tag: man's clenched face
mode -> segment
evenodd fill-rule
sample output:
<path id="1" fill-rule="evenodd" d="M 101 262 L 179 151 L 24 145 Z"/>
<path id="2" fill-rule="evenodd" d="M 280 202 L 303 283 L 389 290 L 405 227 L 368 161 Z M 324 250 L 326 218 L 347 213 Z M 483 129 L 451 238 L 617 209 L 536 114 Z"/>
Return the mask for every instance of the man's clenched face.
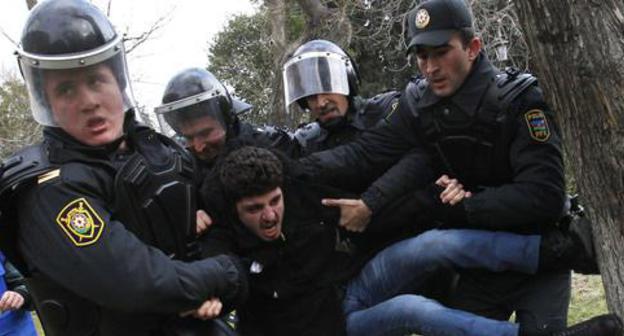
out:
<path id="1" fill-rule="evenodd" d="M 239 219 L 245 226 L 249 230 L 261 239 L 265 241 L 271 241 L 279 238 L 282 234 L 282 223 L 284 211 L 284 205 L 282 189 L 278 187 L 266 193 L 258 196 L 244 197 L 236 202 L 236 209 Z"/>

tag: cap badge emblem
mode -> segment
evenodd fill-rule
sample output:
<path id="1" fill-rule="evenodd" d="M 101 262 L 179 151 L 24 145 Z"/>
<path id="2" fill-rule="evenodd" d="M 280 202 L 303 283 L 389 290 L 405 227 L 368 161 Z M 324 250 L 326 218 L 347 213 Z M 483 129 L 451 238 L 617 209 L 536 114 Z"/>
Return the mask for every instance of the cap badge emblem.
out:
<path id="1" fill-rule="evenodd" d="M 426 27 L 429 24 L 430 20 L 430 16 L 427 10 L 423 8 L 419 10 L 418 11 L 415 16 L 415 24 L 418 29 L 422 29 Z"/>

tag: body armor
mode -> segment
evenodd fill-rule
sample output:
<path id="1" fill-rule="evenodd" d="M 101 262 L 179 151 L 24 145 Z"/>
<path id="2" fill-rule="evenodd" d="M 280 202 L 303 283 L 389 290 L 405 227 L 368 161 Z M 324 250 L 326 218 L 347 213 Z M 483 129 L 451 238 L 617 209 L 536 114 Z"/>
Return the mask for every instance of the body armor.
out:
<path id="1" fill-rule="evenodd" d="M 341 124 L 335 126 L 330 129 L 323 128 L 318 122 L 314 122 L 301 126 L 295 131 L 294 136 L 302 149 L 302 156 L 329 149 L 336 147 L 354 140 L 366 130 L 372 128 L 382 119 L 394 109 L 398 106 L 398 92 L 392 91 L 380 94 L 370 99 L 366 99 L 359 97 L 355 97 L 346 115 L 343 119 Z"/>
<path id="2" fill-rule="evenodd" d="M 131 132 L 134 136 L 127 140 L 135 150 L 129 154 L 114 154 L 113 162 L 75 151 L 57 150 L 62 145 L 52 140 L 24 149 L 3 162 L 4 172 L 0 184 L 1 196 L 4 201 L 2 222 L 17 223 L 15 207 L 7 202 L 15 195 L 58 169 L 62 170 L 65 163 L 85 162 L 85 169 L 105 178 L 88 182 L 97 183 L 96 188 L 114 187 L 108 198 L 115 200 L 111 213 L 145 243 L 157 247 L 171 257 L 186 260 L 195 258 L 197 251 L 193 242 L 196 206 L 196 192 L 193 180 L 194 167 L 191 155 L 173 141 L 148 129 L 139 126 Z M 109 335 L 128 335 L 141 334 L 142 330 L 131 330 L 128 326 L 132 325 L 136 327 L 140 325 L 159 326 L 165 322 L 162 316 L 150 314 L 126 314 L 101 308 L 95 304 L 76 295 L 40 273 L 27 272 L 27 283 L 32 292 L 41 319 L 47 335 Z M 19 261 L 15 246 L 17 225 L 3 225 L 3 230 L 8 230 L 11 235 L 5 235 L 13 244 L 6 250 Z M 186 204 L 186 208 L 172 207 L 171 204 Z M 23 271 L 28 271 L 22 263 L 17 263 Z"/>
<path id="3" fill-rule="evenodd" d="M 139 137 L 138 141 L 148 143 L 143 147 L 162 147 L 158 150 L 147 150 L 143 152 L 136 151 L 129 155 L 127 159 L 118 170 L 114 180 L 115 192 L 115 212 L 126 227 L 147 244 L 157 247 L 171 257 L 184 260 L 193 260 L 197 255 L 193 237 L 195 229 L 197 194 L 194 182 L 194 166 L 192 157 L 171 139 L 155 134 L 151 134 L 146 137 Z M 172 207 L 171 204 L 183 204 L 187 207 Z"/>
<path id="4" fill-rule="evenodd" d="M 510 128 L 515 118 L 510 112 L 510 103 L 525 90 L 536 83 L 536 78 L 529 74 L 522 74 L 514 70 L 506 70 L 505 72 L 493 77 L 476 110 L 467 112 L 452 103 L 441 102 L 425 108 L 414 107 L 410 109 L 418 114 L 421 133 L 440 171 L 459 178 L 466 187 L 471 189 L 483 185 L 499 185 L 506 182 L 512 174 L 508 159 L 509 145 L 512 136 Z M 411 82 L 407 90 L 412 99 L 407 99 L 411 103 L 417 103 L 428 86 L 426 80 L 418 79 Z"/>

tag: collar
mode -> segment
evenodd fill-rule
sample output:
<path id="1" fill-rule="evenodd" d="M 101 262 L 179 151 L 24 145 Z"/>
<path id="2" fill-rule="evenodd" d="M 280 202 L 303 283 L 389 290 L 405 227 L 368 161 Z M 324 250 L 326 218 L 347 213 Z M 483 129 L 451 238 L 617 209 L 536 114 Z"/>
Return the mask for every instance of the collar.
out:
<path id="1" fill-rule="evenodd" d="M 59 127 L 45 127 L 43 133 L 50 150 L 50 161 L 56 163 L 62 163 L 70 161 L 89 158 L 94 159 L 108 160 L 109 156 L 119 150 L 120 145 L 123 141 L 128 140 L 129 136 L 146 127 L 138 123 L 134 118 L 134 112 L 131 110 L 125 113 L 123 128 L 124 132 L 121 137 L 110 143 L 99 146 L 92 146 L 84 144 L 76 139 Z"/>
<path id="2" fill-rule="evenodd" d="M 473 115 L 479 106 L 483 96 L 487 90 L 492 80 L 498 72 L 498 71 L 490 62 L 482 51 L 474 63 L 469 74 L 464 82 L 457 91 L 451 97 L 440 97 L 434 94 L 432 90 L 428 86 L 419 102 L 417 106 L 420 108 L 426 108 L 434 105 L 442 101 L 449 101 L 469 115 Z"/>

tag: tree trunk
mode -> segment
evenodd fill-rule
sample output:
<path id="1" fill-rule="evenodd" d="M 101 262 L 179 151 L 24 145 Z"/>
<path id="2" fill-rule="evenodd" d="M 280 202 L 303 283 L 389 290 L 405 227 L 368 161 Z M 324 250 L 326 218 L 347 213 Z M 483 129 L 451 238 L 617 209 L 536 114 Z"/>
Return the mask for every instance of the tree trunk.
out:
<path id="1" fill-rule="evenodd" d="M 284 100 L 282 76 L 282 66 L 284 57 L 285 49 L 287 45 L 286 22 L 287 5 L 285 0 L 266 0 L 265 3 L 269 11 L 269 16 L 271 19 L 271 50 L 273 57 L 274 81 L 273 79 L 271 105 L 274 109 L 268 112 L 273 114 L 273 120 L 276 125 L 284 126 L 286 125 L 291 126 L 289 120 L 284 104 Z"/>
<path id="2" fill-rule="evenodd" d="M 37 4 L 37 0 L 26 0 L 26 4 L 29 11 L 30 10 Z"/>
<path id="3" fill-rule="evenodd" d="M 271 101 L 273 120 L 276 125 L 295 127 L 300 121 L 300 116 L 296 115 L 296 111 L 291 114 L 287 113 L 284 103 L 284 98 L 282 76 L 282 66 L 292 52 L 303 43 L 314 38 L 323 38 L 331 40 L 340 45 L 348 46 L 351 38 L 351 28 L 348 18 L 345 13 L 346 2 L 337 8 L 329 8 L 320 0 L 296 0 L 306 17 L 306 26 L 302 34 L 295 39 L 287 34 L 287 23 L 286 16 L 289 12 L 287 6 L 296 3 L 283 0 L 265 0 L 271 19 L 271 34 L 274 74 L 274 83 L 271 87 L 273 96 Z"/>
<path id="4" fill-rule="evenodd" d="M 314 28 L 319 26 L 322 21 L 333 13 L 319 1 L 321 0 L 296 0 L 299 4 L 303 11 L 309 19 L 310 25 Z"/>
<path id="5" fill-rule="evenodd" d="M 624 4 L 621 0 L 586 0 L 564 1 L 540 0 L 520 0 L 515 2 L 536 69 L 541 85 L 552 106 L 558 114 L 562 127 L 566 147 L 576 176 L 580 193 L 590 209 L 589 214 L 594 224 L 594 236 L 609 308 L 620 315 L 624 315 L 624 232 Z"/>

